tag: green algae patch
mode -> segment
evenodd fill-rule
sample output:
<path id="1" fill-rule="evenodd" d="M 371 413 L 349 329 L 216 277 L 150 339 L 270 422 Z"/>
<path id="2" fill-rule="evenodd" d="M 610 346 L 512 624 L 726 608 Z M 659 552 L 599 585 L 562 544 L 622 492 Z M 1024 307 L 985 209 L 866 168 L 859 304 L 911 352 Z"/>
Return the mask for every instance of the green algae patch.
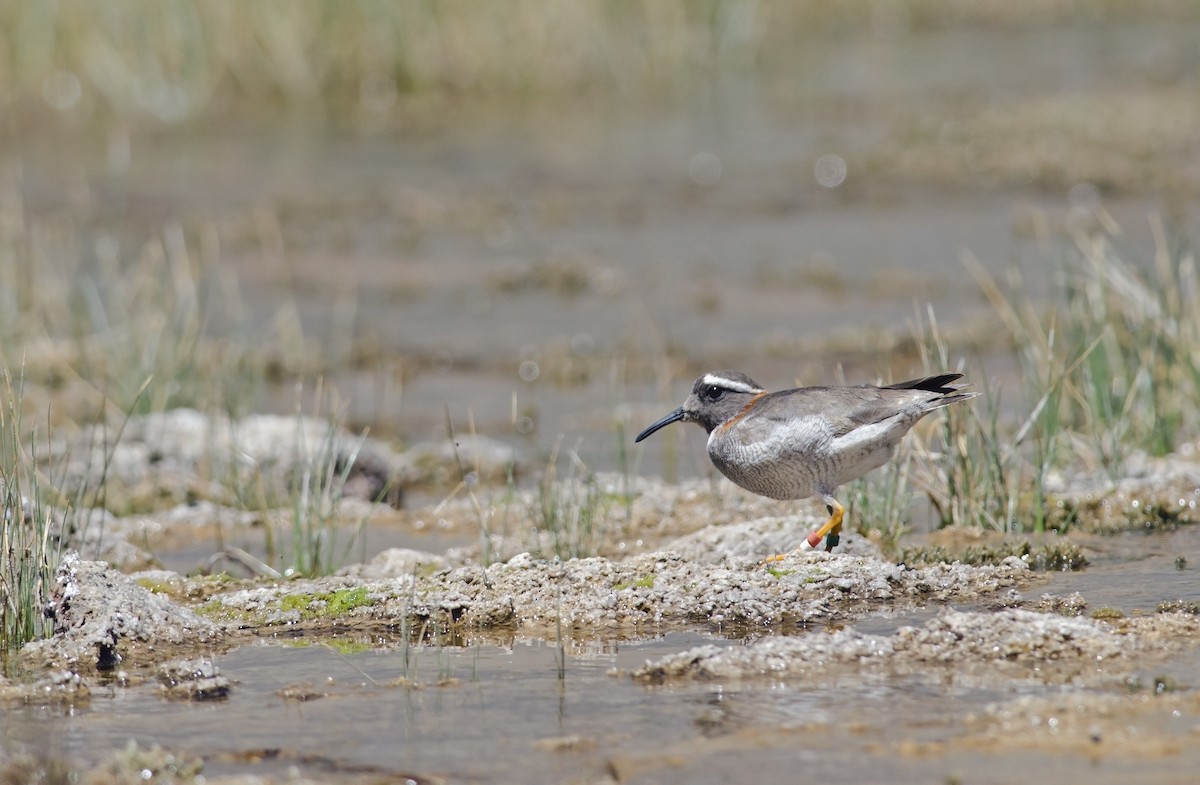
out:
<path id="1" fill-rule="evenodd" d="M 619 591 L 631 588 L 652 588 L 655 584 L 655 577 L 652 575 L 646 575 L 633 581 L 626 581 L 617 583 L 613 587 L 614 590 Z"/>
<path id="2" fill-rule="evenodd" d="M 330 592 L 311 594 L 288 594 L 281 597 L 278 602 L 279 609 L 283 611 L 297 611 L 302 620 L 339 618 L 346 615 L 356 608 L 369 606 L 374 604 L 365 587 L 358 587 Z"/>
<path id="3" fill-rule="evenodd" d="M 366 587 L 353 587 L 334 590 L 280 593 L 251 599 L 230 600 L 226 597 L 214 597 L 195 607 L 195 612 L 204 617 L 217 622 L 238 624 L 244 627 L 257 627 L 301 622 L 335 620 L 345 617 L 358 608 L 376 605 L 379 600 L 370 596 Z"/>
<path id="4" fill-rule="evenodd" d="M 290 594 L 282 596 L 279 600 L 279 608 L 284 611 L 296 611 L 300 613 L 302 617 L 309 617 L 311 604 L 318 599 L 312 595 Z"/>
<path id="5" fill-rule="evenodd" d="M 354 589 L 342 590 L 334 593 L 329 597 L 325 615 L 334 617 L 344 615 L 355 608 L 368 606 L 374 604 L 368 595 L 366 588 L 359 587 Z"/>

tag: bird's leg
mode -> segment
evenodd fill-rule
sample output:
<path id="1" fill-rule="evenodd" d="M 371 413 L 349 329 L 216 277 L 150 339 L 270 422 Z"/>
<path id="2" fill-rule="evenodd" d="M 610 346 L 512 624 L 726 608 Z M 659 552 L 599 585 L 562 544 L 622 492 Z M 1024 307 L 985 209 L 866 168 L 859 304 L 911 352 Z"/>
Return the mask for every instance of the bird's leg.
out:
<path id="1" fill-rule="evenodd" d="M 837 523 L 830 529 L 826 537 L 826 542 L 825 551 L 830 552 L 840 542 L 840 533 L 844 516 L 844 508 L 839 505 L 837 505 L 836 510 Z M 833 505 L 827 505 L 827 510 L 830 512 L 831 518 L 835 516 L 835 509 Z M 837 504 L 836 500 L 832 503 Z"/>
<path id="2" fill-rule="evenodd" d="M 831 551 L 838 543 L 845 511 L 844 507 L 830 494 L 823 494 L 822 498 L 825 502 L 831 517 L 820 527 L 812 532 L 793 553 L 799 553 L 816 548 L 820 543 L 822 539 L 826 539 L 826 551 Z M 764 565 L 784 560 L 787 554 L 774 554 L 764 559 L 760 564 Z"/>
<path id="3" fill-rule="evenodd" d="M 826 539 L 826 551 L 831 551 L 838 543 L 845 511 L 843 506 L 830 494 L 823 494 L 822 497 L 830 514 L 830 518 L 820 527 L 809 535 L 801 544 L 798 550 L 802 551 L 816 548 L 822 539 Z"/>

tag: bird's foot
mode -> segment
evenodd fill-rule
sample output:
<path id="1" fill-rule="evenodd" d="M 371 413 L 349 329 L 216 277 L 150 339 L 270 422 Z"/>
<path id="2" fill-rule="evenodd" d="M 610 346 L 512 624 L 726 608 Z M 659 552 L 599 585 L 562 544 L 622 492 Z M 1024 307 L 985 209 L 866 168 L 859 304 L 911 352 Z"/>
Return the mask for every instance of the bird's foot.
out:
<path id="1" fill-rule="evenodd" d="M 830 552 L 840 541 L 840 536 L 845 510 L 836 500 L 830 499 L 831 517 L 820 527 L 809 534 L 795 550 L 788 554 L 774 554 L 763 559 L 758 566 L 764 566 L 785 560 L 789 555 L 799 554 L 816 548 L 825 539 L 825 551 Z"/>
<path id="2" fill-rule="evenodd" d="M 839 543 L 840 537 L 838 531 L 831 531 L 826 535 L 822 535 L 818 529 L 812 533 L 795 549 L 787 553 L 781 553 L 773 554 L 765 558 L 759 563 L 760 568 L 774 563 L 781 562 L 793 555 L 798 555 L 817 548 L 824 537 L 826 545 L 824 551 L 829 552 Z"/>

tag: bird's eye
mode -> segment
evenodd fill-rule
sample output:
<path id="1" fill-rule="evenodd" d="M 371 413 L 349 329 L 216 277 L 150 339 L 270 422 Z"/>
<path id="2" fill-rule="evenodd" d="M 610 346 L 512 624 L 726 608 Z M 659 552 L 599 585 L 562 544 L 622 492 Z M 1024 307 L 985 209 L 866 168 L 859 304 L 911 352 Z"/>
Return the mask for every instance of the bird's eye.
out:
<path id="1" fill-rule="evenodd" d="M 714 401 L 718 400 L 724 395 L 725 391 L 723 388 L 715 385 L 709 385 L 703 390 L 703 395 L 707 400 Z"/>

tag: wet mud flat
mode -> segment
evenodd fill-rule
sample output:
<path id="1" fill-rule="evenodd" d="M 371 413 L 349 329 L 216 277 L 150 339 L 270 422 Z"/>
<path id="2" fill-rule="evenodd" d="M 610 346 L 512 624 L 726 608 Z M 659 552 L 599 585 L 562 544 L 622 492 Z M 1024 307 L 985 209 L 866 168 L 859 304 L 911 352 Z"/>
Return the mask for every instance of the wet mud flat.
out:
<path id="1" fill-rule="evenodd" d="M 760 555 L 786 549 L 816 518 L 716 500 L 699 485 L 640 482 L 635 520 L 675 532 L 661 547 L 613 557 L 562 559 L 521 551 L 483 565 L 469 549 L 438 554 L 396 548 L 326 579 L 187 576 L 161 569 L 122 572 L 102 562 L 68 556 L 59 574 L 52 605 L 56 634 L 19 652 L 2 689 L 6 746 L 11 767 L 56 760 L 96 761 L 82 782 L 133 782 L 146 770 L 160 781 L 203 781 L 426 782 L 733 782 L 752 768 L 763 782 L 813 777 L 836 782 L 999 782 L 1048 773 L 1063 781 L 1185 783 L 1196 765 L 1200 710 L 1193 684 L 1200 660 L 1197 583 L 1185 557 L 1200 543 L 1196 526 L 1108 539 L 1109 551 L 1092 546 L 1105 573 L 1103 604 L 1076 590 L 1079 573 L 1039 573 L 1015 555 L 991 565 L 897 565 L 861 536 L 845 536 L 839 552 L 793 555 L 764 567 Z M 1168 577 L 1159 564 L 1170 553 L 1186 561 Z M 452 505 L 440 515 L 473 515 Z"/>
<path id="2" fill-rule="evenodd" d="M 565 673 L 559 678 L 555 645 L 529 640 L 421 650 L 415 663 L 394 649 L 342 654 L 320 645 L 300 646 L 285 640 L 243 646 L 217 660 L 239 683 L 221 703 L 168 703 L 150 686 L 97 691 L 72 718 L 44 710 L 27 719 L 11 737 L 82 756 L 124 747 L 128 739 L 163 745 L 182 759 L 202 757 L 209 782 L 248 772 L 283 781 L 293 769 L 316 781 L 494 782 L 726 782 L 752 767 L 766 781 L 790 781 L 800 773 L 843 782 L 926 782 L 955 776 L 966 782 L 1001 782 L 1036 772 L 1051 772 L 1066 782 L 1081 781 L 1083 771 L 1101 782 L 1183 782 L 1194 764 L 1195 702 L 1178 694 L 1154 695 L 1154 684 L 1091 690 L 1049 687 L 1029 665 L 1024 678 L 989 674 L 954 676 L 954 667 L 926 665 L 917 673 L 832 671 L 809 681 L 765 676 L 648 685 L 617 671 L 637 670 L 643 661 L 702 646 L 732 650 L 738 642 L 675 632 L 654 641 L 568 645 Z M 1178 664 L 1179 671 L 1194 670 L 1195 659 Z M 995 778 L 977 777 L 982 763 Z"/>

